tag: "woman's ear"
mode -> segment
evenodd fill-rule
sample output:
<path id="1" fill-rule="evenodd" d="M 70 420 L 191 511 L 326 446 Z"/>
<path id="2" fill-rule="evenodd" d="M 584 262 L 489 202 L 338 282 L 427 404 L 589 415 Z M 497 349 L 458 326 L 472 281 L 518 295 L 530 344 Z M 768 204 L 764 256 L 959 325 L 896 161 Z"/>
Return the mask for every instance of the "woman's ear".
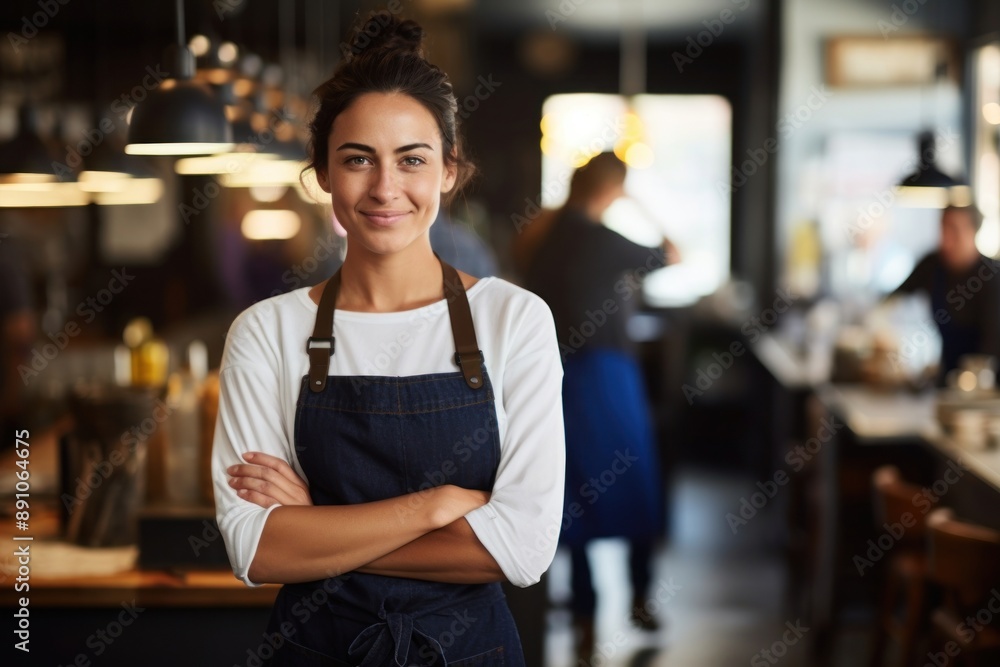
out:
<path id="1" fill-rule="evenodd" d="M 329 194 L 331 193 L 327 171 L 318 169 L 316 171 L 316 176 L 318 184 L 323 191 Z"/>
<path id="2" fill-rule="evenodd" d="M 444 170 L 444 177 L 442 183 L 442 193 L 447 193 L 451 191 L 456 184 L 458 172 L 457 154 L 454 150 L 451 155 L 451 159 L 445 161 Z"/>

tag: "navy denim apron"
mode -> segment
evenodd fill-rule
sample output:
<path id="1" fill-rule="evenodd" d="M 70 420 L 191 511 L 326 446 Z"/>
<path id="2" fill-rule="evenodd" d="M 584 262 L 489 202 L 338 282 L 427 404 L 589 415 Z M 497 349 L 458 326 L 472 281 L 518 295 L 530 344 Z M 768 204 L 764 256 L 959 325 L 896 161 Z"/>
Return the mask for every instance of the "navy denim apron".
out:
<path id="1" fill-rule="evenodd" d="M 309 340 L 310 372 L 302 381 L 295 418 L 295 444 L 298 459 L 308 479 L 314 505 L 363 503 L 394 497 L 445 484 L 486 491 L 492 490 L 500 455 L 493 389 L 476 343 L 471 314 L 463 285 L 455 270 L 441 260 L 459 371 L 404 377 L 327 375 L 329 359 L 335 352 L 333 317 L 340 277 L 339 272 L 325 286 L 313 335 Z M 451 584 L 354 572 L 317 581 L 284 585 L 277 595 L 267 632 L 277 649 L 270 665 L 396 667 L 437 665 L 497 667 L 524 666 L 521 643 L 500 584 Z"/>
<path id="2" fill-rule="evenodd" d="M 931 295 L 931 308 L 933 313 L 946 312 L 951 316 L 942 322 L 942 318 L 935 318 L 942 341 L 942 349 L 938 380 L 939 386 L 945 386 L 948 371 L 959 367 L 960 358 L 965 355 L 977 353 L 982 347 L 980 331 L 976 323 L 960 324 L 956 321 L 956 316 L 947 300 L 947 275 L 944 267 L 939 264 L 935 269 L 933 287 Z"/>

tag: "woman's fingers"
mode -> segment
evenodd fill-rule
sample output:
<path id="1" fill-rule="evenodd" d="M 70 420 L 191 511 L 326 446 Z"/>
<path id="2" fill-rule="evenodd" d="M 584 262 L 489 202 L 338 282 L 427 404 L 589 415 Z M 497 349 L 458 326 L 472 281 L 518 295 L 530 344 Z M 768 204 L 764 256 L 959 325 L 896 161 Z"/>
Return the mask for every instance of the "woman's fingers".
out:
<path id="1" fill-rule="evenodd" d="M 231 477 L 229 484 L 238 491 L 243 490 L 256 495 L 242 496 L 248 499 L 255 498 L 251 502 L 267 507 L 276 502 L 285 505 L 312 505 L 311 497 L 307 488 L 299 483 L 294 482 L 273 468 L 262 465 L 250 464 L 239 464 L 230 467 L 227 471 Z M 265 504 L 262 499 L 267 499 Z"/>
<path id="2" fill-rule="evenodd" d="M 244 459 L 253 464 L 272 469 L 294 484 L 304 489 L 309 488 L 306 483 L 285 460 L 277 457 L 260 452 L 248 452 L 244 455 Z"/>
<path id="3" fill-rule="evenodd" d="M 242 489 L 237 492 L 241 498 L 265 508 L 269 507 L 276 504 L 282 504 L 278 500 L 259 492 L 246 489 Z"/>
<path id="4" fill-rule="evenodd" d="M 251 501 L 266 507 L 273 503 L 285 504 L 302 504 L 294 501 L 292 496 L 281 486 L 261 478 L 243 475 L 234 475 L 229 482 L 230 486 L 237 490 L 241 497 L 248 498 L 252 497 L 258 499 Z M 262 497 L 270 500 L 265 504 L 257 501 Z"/>

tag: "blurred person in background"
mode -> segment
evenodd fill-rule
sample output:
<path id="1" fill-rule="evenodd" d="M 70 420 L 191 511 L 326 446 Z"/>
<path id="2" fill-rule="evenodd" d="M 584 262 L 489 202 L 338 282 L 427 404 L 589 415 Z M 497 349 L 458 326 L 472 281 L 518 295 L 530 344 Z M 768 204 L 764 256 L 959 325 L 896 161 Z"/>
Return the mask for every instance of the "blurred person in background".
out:
<path id="1" fill-rule="evenodd" d="M 498 275 L 498 266 L 495 254 L 483 239 L 464 225 L 453 221 L 443 206 L 429 230 L 431 247 L 442 260 L 460 270 L 479 278 Z"/>
<path id="2" fill-rule="evenodd" d="M 975 206 L 949 206 L 942 211 L 939 248 L 924 257 L 905 280 L 888 297 L 921 291 L 929 297 L 934 320 L 942 337 L 942 348 L 939 384 L 948 372 L 958 367 L 960 357 L 969 354 L 985 354 L 1000 358 L 1000 280 L 996 277 L 1000 269 L 1000 263 L 981 254 L 976 245 L 976 235 L 982 223 L 982 215 Z"/>
<path id="3" fill-rule="evenodd" d="M 573 611 L 578 658 L 588 663 L 593 654 L 596 599 L 586 547 L 592 539 L 618 537 L 630 542 L 629 572 L 633 590 L 632 621 L 642 629 L 655 630 L 659 624 L 646 610 L 645 600 L 651 580 L 651 559 L 656 541 L 662 536 L 665 521 L 663 485 L 644 383 L 634 344 L 627 335 L 627 319 L 641 301 L 641 280 L 651 271 L 665 266 L 676 251 L 667 239 L 656 249 L 636 244 L 601 224 L 604 211 L 625 192 L 626 165 L 611 152 L 597 155 L 573 174 L 567 203 L 554 214 L 528 266 L 526 286 L 544 299 L 553 311 L 564 366 L 563 399 L 567 457 L 564 521 L 559 542 L 570 549 L 572 568 Z"/>

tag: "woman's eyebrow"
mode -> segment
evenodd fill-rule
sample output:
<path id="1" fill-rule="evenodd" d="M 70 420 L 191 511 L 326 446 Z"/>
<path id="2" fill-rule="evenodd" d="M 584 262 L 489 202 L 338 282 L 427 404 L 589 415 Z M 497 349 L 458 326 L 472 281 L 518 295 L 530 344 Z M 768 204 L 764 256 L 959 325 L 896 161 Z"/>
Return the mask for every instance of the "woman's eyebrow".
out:
<path id="1" fill-rule="evenodd" d="M 336 149 L 337 151 L 344 150 L 356 150 L 373 154 L 376 152 L 373 147 L 358 143 L 348 142 L 343 144 Z M 394 151 L 396 154 L 406 152 L 419 148 L 424 148 L 430 150 L 434 150 L 431 146 L 425 143 L 414 143 L 399 147 Z"/>
<path id="2" fill-rule="evenodd" d="M 424 148 L 429 150 L 433 150 L 431 146 L 425 143 L 415 143 L 406 145 L 400 147 L 395 150 L 396 154 L 410 151 L 419 148 Z"/>

